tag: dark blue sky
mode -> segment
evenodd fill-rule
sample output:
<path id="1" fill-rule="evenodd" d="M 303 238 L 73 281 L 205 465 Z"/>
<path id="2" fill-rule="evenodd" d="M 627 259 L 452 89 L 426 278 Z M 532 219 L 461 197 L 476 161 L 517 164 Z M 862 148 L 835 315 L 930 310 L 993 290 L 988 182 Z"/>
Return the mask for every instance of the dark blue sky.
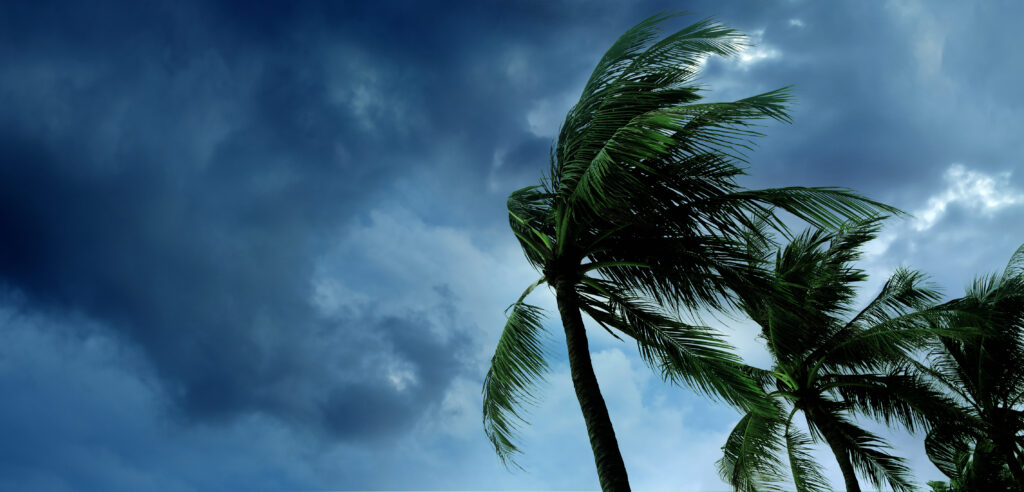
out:
<path id="1" fill-rule="evenodd" d="M 695 13 L 673 27 L 710 15 L 749 34 L 757 45 L 733 60 L 710 59 L 702 79 L 711 100 L 734 99 L 795 84 L 794 124 L 768 126 L 744 184 L 848 186 L 915 214 L 889 224 L 862 265 L 874 276 L 864 287 L 865 297 L 899 264 L 923 269 L 953 297 L 975 274 L 993 271 L 1024 241 L 1024 99 L 1019 90 L 1024 70 L 1014 34 L 1024 8 L 1014 1 L 766 2 L 572 1 L 442 2 L 0 2 L 0 393 L 0 490 L 594 489 L 597 479 L 559 344 L 553 343 L 554 369 L 523 442 L 525 472 L 506 472 L 488 446 L 480 424 L 480 386 L 508 305 L 534 277 L 507 228 L 503 202 L 511 190 L 533 183 L 547 167 L 548 146 L 599 56 L 628 26 L 657 11 L 683 9 Z M 595 361 L 635 489 L 724 490 L 712 466 L 737 413 L 657 381 L 627 345 L 595 333 Z M 921 481 L 940 476 L 925 460 L 919 438 L 895 432 L 892 440 L 913 462 Z M 766 361 L 741 321 L 732 328 L 733 340 L 753 364 Z M 835 484 L 838 470 L 822 451 Z"/>

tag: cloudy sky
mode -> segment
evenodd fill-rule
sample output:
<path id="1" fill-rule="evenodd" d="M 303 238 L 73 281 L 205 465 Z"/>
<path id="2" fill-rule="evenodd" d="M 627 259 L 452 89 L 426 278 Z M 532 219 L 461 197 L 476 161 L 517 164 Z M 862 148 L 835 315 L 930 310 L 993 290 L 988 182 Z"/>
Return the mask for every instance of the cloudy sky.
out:
<path id="1" fill-rule="evenodd" d="M 889 223 L 861 266 L 874 276 L 863 287 L 866 299 L 899 264 L 923 269 L 953 297 L 977 274 L 995 271 L 1024 240 L 1024 99 L 1019 86 L 1024 70 L 1015 32 L 1024 4 L 1010 1 L 766 2 L 477 1 L 460 2 L 3 2 L 0 6 L 0 445 L 0 490 L 141 491 L 391 489 L 577 490 L 598 488 L 585 431 L 571 388 L 563 345 L 552 336 L 553 370 L 522 438 L 524 472 L 502 468 L 481 428 L 480 387 L 509 303 L 535 278 L 508 229 L 503 205 L 509 191 L 537 182 L 561 120 L 605 48 L 627 27 L 660 10 L 684 9 L 695 13 L 670 27 L 709 16 L 749 34 L 756 45 L 732 60 L 710 59 L 701 80 L 711 100 L 734 99 L 794 84 L 793 125 L 772 124 L 752 157 L 746 186 L 824 185 L 849 187 L 913 213 L 913 217 Z M 596 332 L 590 347 L 633 484 L 638 489 L 709 491 L 726 489 L 713 470 L 725 436 L 739 417 L 735 411 L 661 382 L 639 361 L 634 347 Z M 921 437 L 891 431 L 892 441 L 923 481 L 941 476 L 923 457 Z M 731 338 L 751 364 L 767 362 L 749 325 L 730 321 Z M 820 450 L 835 485 L 842 481 L 827 451 Z M 547 291 L 533 294 L 538 305 L 554 306 Z"/>

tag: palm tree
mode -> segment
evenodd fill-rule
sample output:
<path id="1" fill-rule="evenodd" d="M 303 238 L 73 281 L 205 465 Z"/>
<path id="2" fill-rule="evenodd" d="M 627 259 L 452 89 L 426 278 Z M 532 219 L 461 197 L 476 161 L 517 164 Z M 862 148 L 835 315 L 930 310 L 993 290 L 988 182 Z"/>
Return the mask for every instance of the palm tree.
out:
<path id="1" fill-rule="evenodd" d="M 976 278 L 964 296 L 948 303 L 953 315 L 948 318 L 952 328 L 964 330 L 973 328 L 977 336 L 966 338 L 941 338 L 929 354 L 930 367 L 921 368 L 955 396 L 969 416 L 963 421 L 954 421 L 931 430 L 926 439 L 926 450 L 933 463 L 963 490 L 1011 490 L 1024 491 L 1024 245 L 1013 254 L 1003 273 Z"/>
<path id="2" fill-rule="evenodd" d="M 751 249 L 767 263 L 775 256 L 771 272 L 774 295 L 742 298 L 741 308 L 758 324 L 774 363 L 770 370 L 754 371 L 775 407 L 774 414 L 747 413 L 736 426 L 723 446 L 724 456 L 718 463 L 721 476 L 739 491 L 774 490 L 786 478 L 787 468 L 798 492 L 831 490 L 818 465 L 811 458 L 809 450 L 814 441 L 825 440 L 835 456 L 843 475 L 847 492 L 860 492 L 856 471 L 860 471 L 876 488 L 885 482 L 897 491 L 912 491 L 910 471 L 902 459 L 887 453 L 888 445 L 879 437 L 857 425 L 851 417 L 864 416 L 904 425 L 911 430 L 928 427 L 931 420 L 952 413 L 948 400 L 911 369 L 910 353 L 926 345 L 933 334 L 930 326 L 940 311 L 930 308 L 939 297 L 920 273 L 902 267 L 894 272 L 874 299 L 859 311 L 855 311 L 856 292 L 853 285 L 866 279 L 865 273 L 851 264 L 860 257 L 859 249 L 878 234 L 878 219 L 855 224 L 840 232 L 806 231 L 792 240 L 784 249 L 772 254 L 766 241 L 752 241 Z M 801 411 L 812 435 L 799 430 L 794 421 L 796 413 Z"/>
<path id="3" fill-rule="evenodd" d="M 692 81 L 707 56 L 736 54 L 744 44 L 742 34 L 705 19 L 659 40 L 657 26 L 673 15 L 649 17 L 619 38 L 599 61 L 578 102 L 567 115 L 551 153 L 550 174 L 540 184 L 513 192 L 508 199 L 509 222 L 530 264 L 544 274 L 507 310 L 508 316 L 483 386 L 484 429 L 505 465 L 514 464 L 516 428 L 523 423 L 520 404 L 533 399 L 534 386 L 547 369 L 541 309 L 524 301 L 529 293 L 544 282 L 553 287 L 567 345 L 571 375 L 594 454 L 600 484 L 604 490 L 629 491 L 628 479 L 611 422 L 591 364 L 583 313 L 609 332 L 634 339 L 643 358 L 672 381 L 683 382 L 737 405 L 767 411 L 757 387 L 740 368 L 738 359 L 711 329 L 686 324 L 668 313 L 678 308 L 718 308 L 729 303 L 728 294 L 735 289 L 749 289 L 759 272 L 751 267 L 741 239 L 751 214 L 762 214 L 777 225 L 775 206 L 820 226 L 834 226 L 845 220 L 894 209 L 842 189 L 797 187 L 760 190 L 743 190 L 734 182 L 752 138 L 758 135 L 751 123 L 766 118 L 787 121 L 785 88 L 730 103 L 696 103 L 702 96 Z"/>

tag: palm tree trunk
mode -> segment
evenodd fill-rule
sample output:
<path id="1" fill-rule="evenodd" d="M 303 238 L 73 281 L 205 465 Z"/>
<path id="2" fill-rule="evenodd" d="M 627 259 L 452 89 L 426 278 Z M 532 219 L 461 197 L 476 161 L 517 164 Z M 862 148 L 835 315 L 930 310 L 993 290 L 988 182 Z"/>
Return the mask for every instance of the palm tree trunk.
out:
<path id="1" fill-rule="evenodd" d="M 836 458 L 844 478 L 846 492 L 861 492 L 860 486 L 854 471 L 846 443 L 842 438 L 840 434 L 830 422 L 826 421 L 816 420 L 815 424 L 821 432 Z"/>
<path id="2" fill-rule="evenodd" d="M 603 491 L 626 492 L 630 491 L 626 469 L 618 446 L 613 427 L 592 366 L 589 350 L 589 346 L 575 291 L 571 282 L 562 281 L 555 284 L 557 302 L 565 333 L 572 379 L 588 432 L 589 438 L 594 455 L 600 484 Z"/>

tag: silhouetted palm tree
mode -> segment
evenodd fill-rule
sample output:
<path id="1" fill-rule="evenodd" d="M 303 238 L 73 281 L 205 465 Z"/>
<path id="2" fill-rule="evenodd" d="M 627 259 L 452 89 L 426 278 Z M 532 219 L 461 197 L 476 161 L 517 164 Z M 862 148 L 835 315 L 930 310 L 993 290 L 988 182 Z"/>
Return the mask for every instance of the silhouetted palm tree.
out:
<path id="1" fill-rule="evenodd" d="M 904 425 L 910 429 L 927 428 L 930 420 L 952 412 L 947 399 L 911 370 L 910 353 L 925 346 L 934 335 L 930 325 L 940 313 L 930 308 L 939 297 L 919 272 L 900 268 L 888 279 L 877 296 L 859 311 L 854 309 L 856 298 L 855 284 L 866 279 L 866 274 L 853 266 L 861 247 L 877 235 L 879 219 L 853 225 L 839 232 L 807 231 L 773 254 L 768 243 L 754 239 L 750 248 L 771 264 L 774 295 L 743 298 L 741 307 L 760 327 L 774 366 L 768 371 L 755 371 L 776 409 L 774 414 L 764 415 L 752 411 L 741 419 L 723 446 L 724 456 L 718 463 L 721 476 L 740 491 L 775 490 L 790 475 L 798 492 L 832 490 L 808 451 L 813 442 L 823 439 L 833 451 L 844 477 L 847 492 L 860 492 L 856 470 L 877 487 L 886 482 L 895 490 L 912 492 L 911 475 L 903 460 L 888 453 L 885 441 L 856 424 L 851 418 L 861 415 Z M 811 436 L 799 429 L 793 420 L 798 411 L 804 415 Z"/>
<path id="2" fill-rule="evenodd" d="M 892 209 L 841 189 L 800 187 L 749 191 L 736 186 L 744 151 L 758 133 L 749 125 L 763 117 L 786 121 L 787 90 L 778 90 L 734 102 L 697 104 L 702 95 L 692 81 L 707 56 L 737 54 L 744 39 L 739 33 L 706 19 L 658 40 L 657 26 L 672 15 L 656 15 L 629 29 L 603 56 L 586 85 L 578 103 L 569 111 L 551 153 L 550 175 L 540 185 L 514 191 L 508 199 L 509 222 L 529 262 L 544 274 L 513 303 L 484 384 L 483 414 L 485 431 L 505 464 L 513 463 L 515 428 L 521 423 L 520 404 L 531 399 L 534 382 L 542 378 L 547 365 L 542 344 L 542 310 L 523 301 L 534 288 L 546 282 L 553 287 L 565 335 L 572 379 L 587 428 L 603 490 L 629 490 L 626 471 L 592 365 L 582 314 L 587 314 L 609 332 L 635 339 L 645 361 L 662 369 L 667 379 L 684 382 L 739 406 L 765 406 L 759 390 L 741 369 L 730 347 L 707 328 L 689 325 L 666 313 L 666 309 L 721 308 L 731 290 L 747 289 L 758 272 L 750 266 L 741 238 L 752 214 L 762 214 L 776 221 L 771 210 L 777 206 L 822 227 Z"/>
<path id="3" fill-rule="evenodd" d="M 947 304 L 952 312 L 950 328 L 963 330 L 973 328 L 978 335 L 967 338 L 942 338 L 929 355 L 930 367 L 922 369 L 954 394 L 969 416 L 965 421 L 953 421 L 932 430 L 926 438 L 926 450 L 933 463 L 951 479 L 953 490 L 1024 491 L 1024 245 L 1013 254 L 1003 273 L 976 278 L 964 296 Z"/>

